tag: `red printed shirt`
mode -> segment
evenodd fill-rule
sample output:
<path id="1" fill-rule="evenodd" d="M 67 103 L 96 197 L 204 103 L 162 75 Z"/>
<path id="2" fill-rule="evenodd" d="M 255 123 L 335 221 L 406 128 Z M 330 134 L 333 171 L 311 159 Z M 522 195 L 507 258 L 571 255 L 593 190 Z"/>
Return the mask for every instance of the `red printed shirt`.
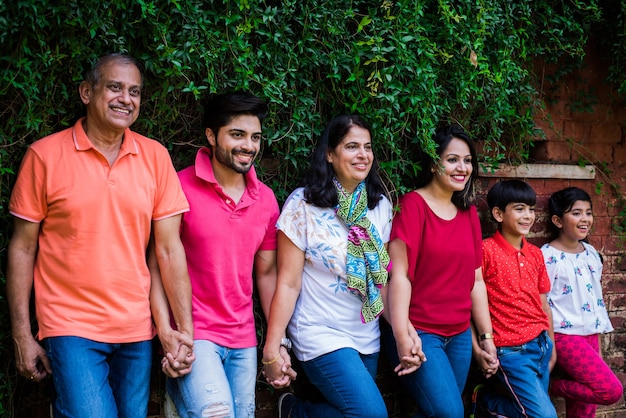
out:
<path id="1" fill-rule="evenodd" d="M 537 337 L 542 331 L 550 329 L 547 314 L 543 311 L 540 295 L 549 292 L 550 284 L 541 250 L 528 242 L 523 238 L 521 251 L 515 248 L 497 231 L 493 237 L 483 240 L 483 274 L 488 294 L 491 319 L 494 331 L 494 342 L 497 347 L 519 345 L 527 342 Z"/>

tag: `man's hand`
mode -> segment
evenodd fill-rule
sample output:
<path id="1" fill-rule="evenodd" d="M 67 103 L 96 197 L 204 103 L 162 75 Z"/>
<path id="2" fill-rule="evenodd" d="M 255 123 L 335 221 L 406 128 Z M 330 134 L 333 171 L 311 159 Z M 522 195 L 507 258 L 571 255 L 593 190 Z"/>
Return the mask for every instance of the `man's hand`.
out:
<path id="1" fill-rule="evenodd" d="M 31 381 L 39 382 L 52 373 L 50 362 L 43 347 L 31 336 L 18 339 L 14 337 L 14 343 L 16 358 L 16 366 L 20 374 Z"/>
<path id="2" fill-rule="evenodd" d="M 193 351 L 193 339 L 184 333 L 171 328 L 158 334 L 165 354 L 161 362 L 163 372 L 169 377 L 176 378 L 190 373 L 192 368 L 192 364 L 195 359 L 195 355 Z"/>

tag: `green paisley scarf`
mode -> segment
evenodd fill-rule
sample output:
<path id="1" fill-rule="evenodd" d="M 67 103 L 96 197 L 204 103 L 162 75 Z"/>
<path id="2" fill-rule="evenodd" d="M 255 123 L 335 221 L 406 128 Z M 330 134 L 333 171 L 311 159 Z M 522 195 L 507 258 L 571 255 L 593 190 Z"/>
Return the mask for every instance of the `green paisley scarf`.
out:
<path id="1" fill-rule="evenodd" d="M 333 181 L 337 190 L 338 204 L 335 209 L 337 215 L 345 224 L 348 228 L 347 259 L 346 264 L 347 282 L 348 288 L 357 292 L 362 300 L 361 319 L 363 323 L 369 322 L 375 319 L 382 313 L 384 308 L 380 288 L 386 284 L 388 279 L 387 269 L 390 259 L 376 228 L 367 217 L 367 193 L 364 182 L 360 183 L 352 194 L 346 192 L 338 180 L 334 177 Z"/>

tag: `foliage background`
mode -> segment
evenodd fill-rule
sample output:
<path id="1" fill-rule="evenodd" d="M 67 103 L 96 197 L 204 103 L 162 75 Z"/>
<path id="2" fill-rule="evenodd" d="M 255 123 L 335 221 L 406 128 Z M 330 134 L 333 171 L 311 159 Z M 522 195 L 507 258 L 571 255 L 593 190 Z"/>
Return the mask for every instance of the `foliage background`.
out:
<path id="1" fill-rule="evenodd" d="M 354 112 L 366 115 L 373 126 L 376 152 L 390 187 L 399 193 L 410 189 L 421 168 L 412 159 L 417 148 L 434 151 L 429 138 L 439 120 L 457 120 L 480 142 L 486 162 L 528 159 L 533 138 L 542 134 L 534 128 L 533 113 L 542 107 L 540 83 L 532 71 L 536 60 L 557 63 L 560 77 L 579 65 L 590 32 L 601 31 L 603 40 L 613 48 L 611 80 L 626 93 L 624 23 L 625 1 L 533 0 L 394 0 L 239 0 L 111 0 L 105 4 L 95 0 L 0 0 L 0 303 L 0 416 L 12 416 L 12 395 L 19 380 L 14 371 L 12 343 L 4 290 L 7 242 L 10 235 L 10 218 L 7 208 L 10 191 L 25 148 L 36 139 L 71 125 L 83 111 L 76 89 L 84 73 L 100 55 L 111 52 L 126 52 L 144 61 L 146 73 L 141 115 L 133 129 L 161 141 L 168 147 L 178 169 L 189 163 L 197 147 L 204 143 L 200 125 L 199 98 L 208 93 L 245 88 L 269 100 L 270 113 L 264 128 L 267 140 L 259 171 L 281 201 L 294 186 L 308 162 L 308 155 L 326 120 L 339 113 Z"/>

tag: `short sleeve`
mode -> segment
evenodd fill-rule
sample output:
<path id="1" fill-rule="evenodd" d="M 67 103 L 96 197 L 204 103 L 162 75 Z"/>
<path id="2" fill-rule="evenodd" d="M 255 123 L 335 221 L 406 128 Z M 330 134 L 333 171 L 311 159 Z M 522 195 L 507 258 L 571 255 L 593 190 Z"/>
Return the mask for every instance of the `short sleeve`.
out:
<path id="1" fill-rule="evenodd" d="M 160 220 L 185 212 L 189 211 L 189 205 L 182 188 L 179 177 L 174 168 L 170 157 L 167 151 L 164 147 L 158 147 L 160 148 L 156 154 L 158 171 L 157 182 L 157 187 L 155 197 L 155 202 L 152 216 L 153 220 Z"/>
<path id="2" fill-rule="evenodd" d="M 275 197 L 270 189 L 268 195 L 261 198 L 268 199 L 272 199 L 271 208 L 271 215 L 268 222 L 267 229 L 265 236 L 258 250 L 268 251 L 277 250 L 277 224 L 280 212 L 279 211 L 278 204 Z"/>
<path id="3" fill-rule="evenodd" d="M 13 189 L 10 201 L 9 208 L 10 213 L 15 216 L 31 222 L 40 222 L 47 217 L 48 210 L 46 184 L 46 169 L 44 163 L 36 152 L 30 146 L 27 150 L 18 173 L 17 179 Z"/>
<path id="4" fill-rule="evenodd" d="M 302 251 L 306 251 L 307 245 L 306 203 L 303 196 L 304 188 L 298 188 L 289 196 L 278 219 L 277 228 L 282 232 Z"/>

